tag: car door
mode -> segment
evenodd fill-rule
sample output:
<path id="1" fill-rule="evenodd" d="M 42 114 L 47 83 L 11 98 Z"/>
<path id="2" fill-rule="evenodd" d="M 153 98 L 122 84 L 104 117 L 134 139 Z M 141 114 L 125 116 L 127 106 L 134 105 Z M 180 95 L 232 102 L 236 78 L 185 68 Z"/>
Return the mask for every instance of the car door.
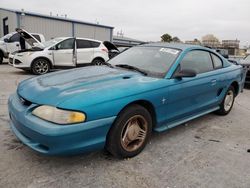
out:
<path id="1" fill-rule="evenodd" d="M 214 72 L 214 68 L 210 53 L 208 51 L 200 50 L 192 50 L 186 54 L 180 63 L 178 68 L 176 71 L 191 69 L 196 71 L 197 75 L 193 77 L 174 78 L 174 77 L 170 80 L 171 86 L 169 89 L 169 95 L 167 109 L 167 122 L 181 121 L 181 119 L 185 119 L 191 116 L 197 115 L 208 110 L 215 108 L 217 104 L 216 100 L 219 90 L 217 82 L 217 76 Z"/>
<path id="2" fill-rule="evenodd" d="M 77 57 L 77 65 L 85 64 L 87 63 L 91 63 L 91 62 L 93 59 L 94 49 L 91 44 L 91 41 L 83 39 L 76 39 L 77 53 L 76 51 Z"/>
<path id="3" fill-rule="evenodd" d="M 9 39 L 8 42 L 6 42 L 7 51 L 10 53 L 11 53 L 13 52 L 21 49 L 20 44 L 20 34 L 18 33 L 13 34 Z"/>
<path id="4" fill-rule="evenodd" d="M 55 46 L 55 47 L 51 49 L 52 51 L 52 53 L 55 67 L 56 66 L 75 66 L 76 60 L 74 54 L 75 43 L 75 39 L 73 38 L 70 38 L 66 39 L 56 45 Z"/>

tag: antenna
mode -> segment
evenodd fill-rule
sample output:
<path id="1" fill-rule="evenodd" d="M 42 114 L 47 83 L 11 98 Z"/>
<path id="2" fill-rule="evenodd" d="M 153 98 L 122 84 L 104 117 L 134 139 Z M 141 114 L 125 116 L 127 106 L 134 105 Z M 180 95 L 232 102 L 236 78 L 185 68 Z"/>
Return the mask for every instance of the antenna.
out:
<path id="1" fill-rule="evenodd" d="M 117 36 L 123 37 L 124 35 L 123 30 L 122 32 L 122 28 L 121 30 L 117 32 Z"/>

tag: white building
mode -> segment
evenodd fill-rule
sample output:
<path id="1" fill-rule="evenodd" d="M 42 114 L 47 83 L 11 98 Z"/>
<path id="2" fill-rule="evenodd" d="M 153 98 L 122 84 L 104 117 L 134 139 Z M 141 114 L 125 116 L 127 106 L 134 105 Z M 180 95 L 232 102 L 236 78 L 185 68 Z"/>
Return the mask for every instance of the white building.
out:
<path id="1" fill-rule="evenodd" d="M 21 28 L 26 30 L 32 33 L 40 33 L 44 35 L 46 40 L 57 37 L 79 37 L 95 39 L 105 41 L 112 41 L 114 27 L 98 24 L 86 22 L 78 20 L 70 19 L 66 18 L 66 15 L 63 17 L 49 15 L 45 15 L 29 12 L 23 11 L 13 10 L 2 8 L 0 8 L 0 24 L 1 22 L 0 37 L 1 37 L 11 32 L 15 31 L 16 28 Z"/>

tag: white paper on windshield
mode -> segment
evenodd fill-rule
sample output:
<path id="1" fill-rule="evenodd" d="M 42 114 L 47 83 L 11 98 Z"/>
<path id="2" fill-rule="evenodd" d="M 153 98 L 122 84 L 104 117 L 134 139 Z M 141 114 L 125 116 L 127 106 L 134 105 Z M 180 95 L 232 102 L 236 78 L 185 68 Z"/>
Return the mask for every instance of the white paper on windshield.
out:
<path id="1" fill-rule="evenodd" d="M 166 48 L 161 48 L 160 51 L 163 52 L 170 53 L 174 55 L 178 54 L 179 51 L 174 49 Z"/>

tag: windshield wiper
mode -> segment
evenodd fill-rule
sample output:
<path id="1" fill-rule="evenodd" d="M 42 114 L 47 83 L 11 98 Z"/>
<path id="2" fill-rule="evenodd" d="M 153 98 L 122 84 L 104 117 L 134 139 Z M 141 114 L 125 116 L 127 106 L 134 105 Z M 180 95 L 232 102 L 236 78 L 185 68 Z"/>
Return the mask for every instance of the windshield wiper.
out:
<path id="1" fill-rule="evenodd" d="M 114 68 L 114 66 L 107 62 L 103 62 L 102 64 L 107 66 L 111 68 Z"/>
<path id="2" fill-rule="evenodd" d="M 118 64 L 114 66 L 119 67 L 127 69 L 134 70 L 138 72 L 139 72 L 144 75 L 148 75 L 148 73 L 136 67 L 126 64 Z"/>

